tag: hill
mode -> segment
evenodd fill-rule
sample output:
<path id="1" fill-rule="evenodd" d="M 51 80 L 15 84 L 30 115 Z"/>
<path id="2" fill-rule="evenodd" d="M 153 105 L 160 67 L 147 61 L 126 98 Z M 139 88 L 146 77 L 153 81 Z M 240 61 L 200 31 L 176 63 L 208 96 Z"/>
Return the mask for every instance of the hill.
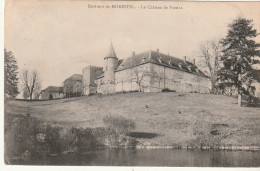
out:
<path id="1" fill-rule="evenodd" d="M 41 101 L 30 102 L 13 100 L 5 103 L 5 116 L 14 115 L 25 115 L 29 112 L 33 117 L 50 123 L 54 125 L 85 127 L 103 127 L 103 118 L 108 115 L 116 116 L 120 115 L 135 121 L 136 125 L 136 130 L 130 134 L 145 145 L 158 145 L 162 146 L 169 145 L 185 145 L 195 143 L 204 143 L 204 141 L 216 141 L 217 136 L 222 145 L 247 146 L 259 146 L 260 138 L 260 122 L 259 108 L 245 107 L 238 107 L 234 98 L 221 95 L 201 94 L 189 93 L 191 94 L 167 93 L 127 93 L 125 94 L 103 95 L 97 95 L 85 97 L 72 98 L 48 101 Z M 212 139 L 209 137 L 215 137 Z"/>

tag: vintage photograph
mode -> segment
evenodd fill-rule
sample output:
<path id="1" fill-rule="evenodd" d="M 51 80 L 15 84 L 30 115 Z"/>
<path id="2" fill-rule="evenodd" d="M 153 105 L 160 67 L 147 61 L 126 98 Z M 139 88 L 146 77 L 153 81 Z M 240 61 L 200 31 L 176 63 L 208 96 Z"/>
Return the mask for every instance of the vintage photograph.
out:
<path id="1" fill-rule="evenodd" d="M 114 166 L 179 167 L 260 167 L 260 13 L 260 2 L 182 2 L 160 1 L 98 1 L 66 0 L 45 1 L 37 0 L 6 0 L 4 10 L 4 129 L 4 165 L 63 166 Z"/>

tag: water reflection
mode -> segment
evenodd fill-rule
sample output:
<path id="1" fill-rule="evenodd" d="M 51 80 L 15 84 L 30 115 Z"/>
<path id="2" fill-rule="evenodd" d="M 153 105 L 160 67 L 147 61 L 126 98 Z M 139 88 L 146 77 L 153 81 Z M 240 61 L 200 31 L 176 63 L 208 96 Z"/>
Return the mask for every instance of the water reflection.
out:
<path id="1" fill-rule="evenodd" d="M 83 154 L 71 154 L 55 156 L 36 156 L 25 159 L 13 160 L 10 164 L 22 164 L 45 165 L 85 165 L 108 166 L 171 166 L 180 167 L 184 166 L 195 167 L 259 167 L 260 154 L 259 152 L 241 151 L 211 151 L 189 150 L 183 150 L 179 149 L 173 150 L 165 150 L 161 149 L 155 150 L 144 150 L 128 149 L 112 150 L 107 149 L 103 150 L 81 153 Z"/>

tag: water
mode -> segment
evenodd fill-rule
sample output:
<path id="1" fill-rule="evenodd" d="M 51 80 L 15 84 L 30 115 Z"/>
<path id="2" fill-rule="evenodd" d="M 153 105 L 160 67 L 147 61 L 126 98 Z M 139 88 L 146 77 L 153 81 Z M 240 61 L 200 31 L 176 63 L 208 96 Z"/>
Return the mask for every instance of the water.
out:
<path id="1" fill-rule="evenodd" d="M 158 149 L 154 150 L 121 149 L 113 150 L 105 149 L 97 151 L 87 152 L 83 154 L 64 154 L 56 156 L 42 156 L 11 160 L 11 164 L 41 165 L 66 165 L 105 166 L 167 166 L 180 167 L 184 166 L 189 167 L 260 167 L 260 152 L 244 151 L 212 151 L 190 150 L 177 149 L 171 150 Z"/>

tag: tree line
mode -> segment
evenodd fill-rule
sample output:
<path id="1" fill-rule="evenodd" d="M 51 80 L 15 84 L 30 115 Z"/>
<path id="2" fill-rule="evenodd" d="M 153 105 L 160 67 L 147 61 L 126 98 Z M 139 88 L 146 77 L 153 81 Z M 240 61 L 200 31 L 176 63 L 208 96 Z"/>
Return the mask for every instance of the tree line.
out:
<path id="1" fill-rule="evenodd" d="M 21 81 L 20 87 L 22 90 L 24 99 L 30 98 L 28 99 L 32 100 L 33 99 L 33 95 L 37 96 L 40 90 L 41 86 L 38 72 L 34 71 L 24 70 L 20 77 L 20 79 L 18 77 L 18 69 L 17 62 L 12 52 L 5 49 L 4 50 L 4 90 L 5 98 L 14 98 L 20 93 L 19 90 L 19 80 L 22 80 Z"/>
<path id="2" fill-rule="evenodd" d="M 206 71 L 211 81 L 212 85 L 212 92 L 218 89 L 222 90 L 227 87 L 234 88 L 236 89 L 238 98 L 238 105 L 241 106 L 242 102 L 242 95 L 249 95 L 254 93 L 256 87 L 252 86 L 253 79 L 259 80 L 259 78 L 253 78 L 251 74 L 255 71 L 252 66 L 260 63 L 255 57 L 260 57 L 260 49 L 259 51 L 260 44 L 256 43 L 255 39 L 259 34 L 256 29 L 253 28 L 253 22 L 254 21 L 242 18 L 238 18 L 228 25 L 228 32 L 225 38 L 224 38 L 219 41 L 207 41 L 201 45 L 200 66 Z"/>

